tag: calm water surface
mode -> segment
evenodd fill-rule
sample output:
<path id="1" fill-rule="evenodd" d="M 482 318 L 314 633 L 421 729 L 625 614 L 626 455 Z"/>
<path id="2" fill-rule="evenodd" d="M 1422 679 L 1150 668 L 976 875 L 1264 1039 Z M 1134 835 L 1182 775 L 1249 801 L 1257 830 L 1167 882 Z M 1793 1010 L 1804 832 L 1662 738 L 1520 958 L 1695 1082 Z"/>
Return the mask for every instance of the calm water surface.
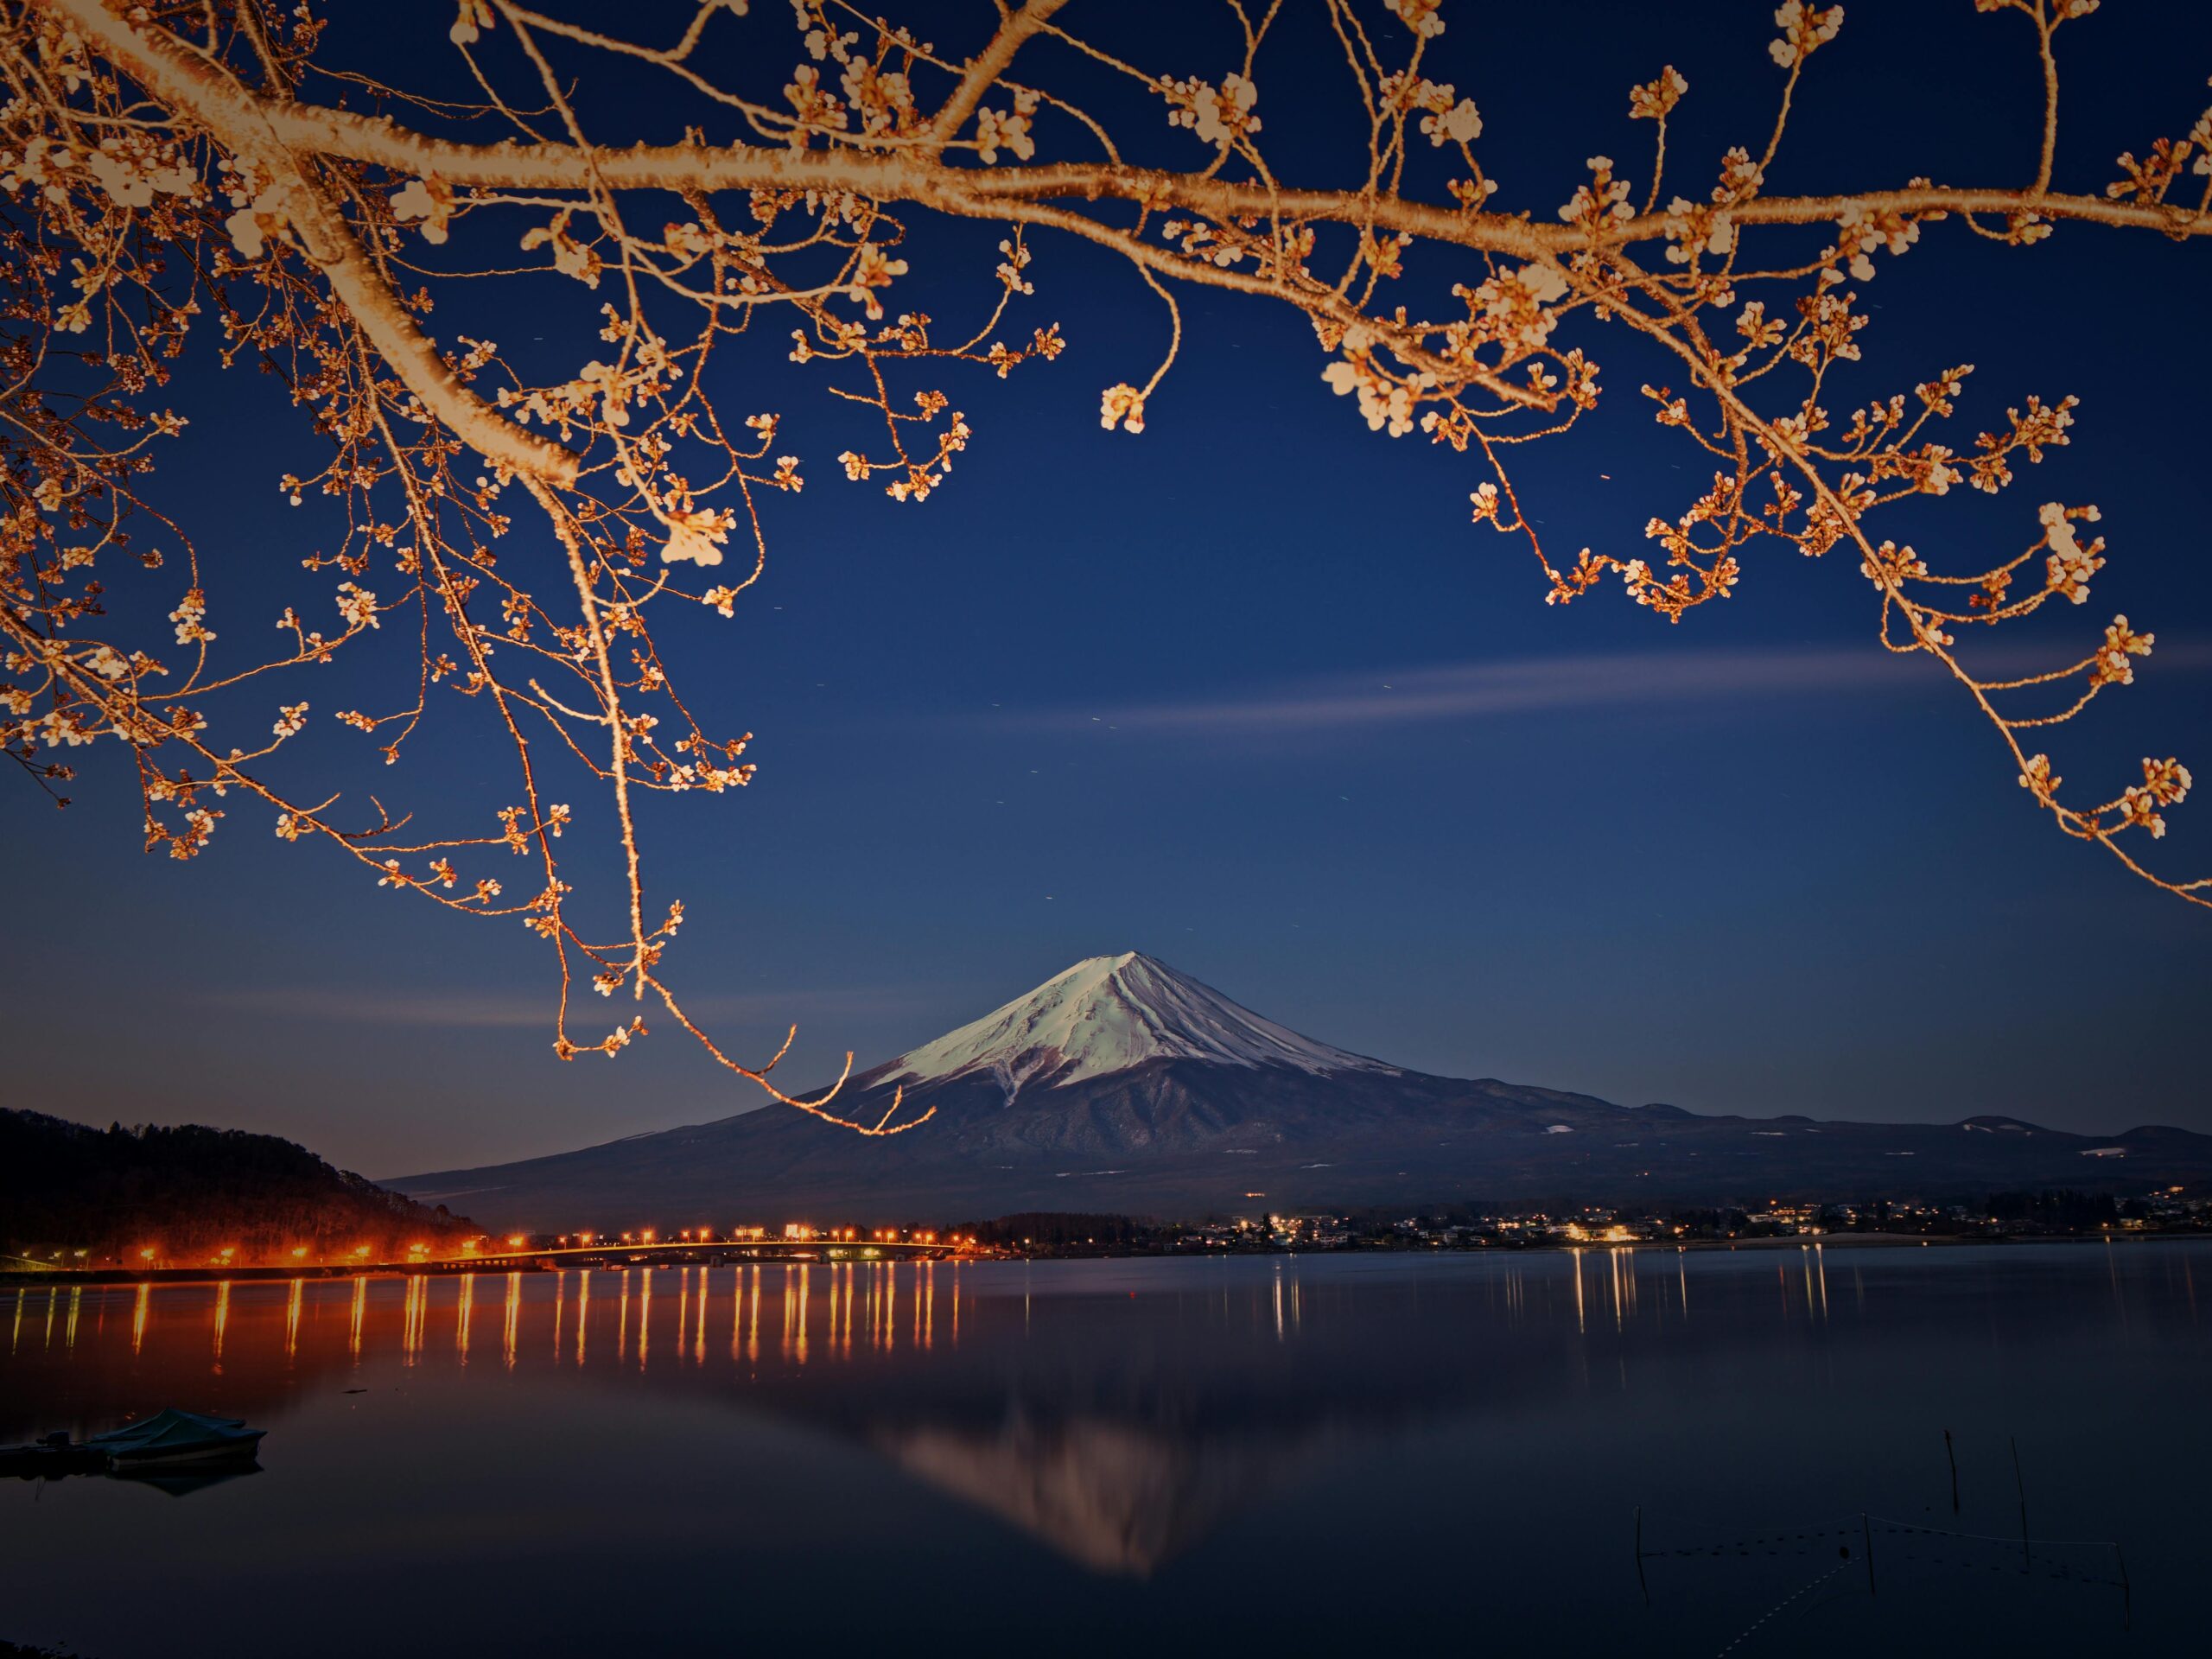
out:
<path id="1" fill-rule="evenodd" d="M 1430 1647 L 1717 1655 L 2196 1650 L 2212 1578 L 2210 1249 L 2141 1242 L 2068 1246 L 962 1265 L 805 1265 L 0 1292 L 0 1442 L 61 1427 L 83 1435 L 167 1404 L 242 1416 L 270 1430 L 257 1471 L 181 1493 L 106 1478 L 0 1484 L 0 1637 L 114 1659 L 149 1656 L 714 1651 L 779 1641 L 820 1653 L 1003 1649 L 1065 1654 Z"/>

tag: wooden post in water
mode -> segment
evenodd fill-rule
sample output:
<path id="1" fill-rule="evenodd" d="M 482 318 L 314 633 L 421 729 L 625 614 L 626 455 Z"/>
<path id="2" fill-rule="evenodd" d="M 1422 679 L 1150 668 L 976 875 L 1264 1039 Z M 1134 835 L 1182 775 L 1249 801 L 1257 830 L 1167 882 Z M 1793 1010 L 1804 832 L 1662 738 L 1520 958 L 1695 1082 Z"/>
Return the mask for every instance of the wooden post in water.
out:
<path id="1" fill-rule="evenodd" d="M 1955 1516 L 1960 1510 L 1959 1486 L 1955 1449 L 1951 1431 L 1947 1427 L 1943 1432 L 1950 1470 L 1953 1506 Z"/>
<path id="2" fill-rule="evenodd" d="M 1634 1524 L 1636 1562 L 1640 1590 L 1646 1605 L 1649 1605 L 1649 1589 L 1643 1564 L 1643 1554 L 1641 1542 L 1642 1529 L 1642 1506 L 1637 1505 L 1634 1510 Z"/>
<path id="3" fill-rule="evenodd" d="M 1867 1514 L 1862 1510 L 1862 1539 L 1865 1552 L 1870 1595 L 1878 1594 L 1871 1538 L 1871 1524 Z"/>
<path id="4" fill-rule="evenodd" d="M 2032 1566 L 2030 1554 L 2028 1526 L 2024 1499 L 2024 1488 L 2018 1452 L 2016 1438 L 2008 1437 L 2015 1468 L 2022 1533 L 2024 1569 Z"/>

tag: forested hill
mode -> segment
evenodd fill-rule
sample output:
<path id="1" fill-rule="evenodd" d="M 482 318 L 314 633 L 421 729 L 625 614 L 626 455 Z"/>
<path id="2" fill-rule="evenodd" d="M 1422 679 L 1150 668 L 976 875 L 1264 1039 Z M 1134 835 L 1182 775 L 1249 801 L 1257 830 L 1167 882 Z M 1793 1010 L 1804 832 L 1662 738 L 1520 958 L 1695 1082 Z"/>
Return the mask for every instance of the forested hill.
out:
<path id="1" fill-rule="evenodd" d="M 442 1242 L 476 1233 L 474 1224 L 335 1168 L 298 1145 L 273 1136 L 193 1125 L 92 1128 L 35 1112 L 0 1109 L 0 1249 L 45 1261 L 64 1250 L 72 1266 L 198 1266 L 228 1249 L 236 1265 L 345 1260 L 365 1244 L 376 1259 L 386 1259 L 414 1241 Z"/>

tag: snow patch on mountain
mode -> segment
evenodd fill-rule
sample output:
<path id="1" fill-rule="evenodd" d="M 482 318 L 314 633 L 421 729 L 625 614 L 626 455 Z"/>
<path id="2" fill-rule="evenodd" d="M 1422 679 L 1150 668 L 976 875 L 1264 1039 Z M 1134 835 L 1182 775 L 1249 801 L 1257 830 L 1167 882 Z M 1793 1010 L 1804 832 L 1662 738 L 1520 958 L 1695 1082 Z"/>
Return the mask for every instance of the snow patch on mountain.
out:
<path id="1" fill-rule="evenodd" d="M 1287 1066 L 1316 1075 L 1358 1071 L 1398 1076 L 1400 1069 L 1312 1040 L 1232 1002 L 1219 993 L 1138 952 L 1086 959 L 1001 1008 L 891 1061 L 886 1079 L 926 1084 L 984 1071 L 997 1078 L 1009 1102 L 1033 1079 L 1054 1087 L 1111 1073 L 1156 1058 L 1185 1058 L 1243 1067 Z"/>

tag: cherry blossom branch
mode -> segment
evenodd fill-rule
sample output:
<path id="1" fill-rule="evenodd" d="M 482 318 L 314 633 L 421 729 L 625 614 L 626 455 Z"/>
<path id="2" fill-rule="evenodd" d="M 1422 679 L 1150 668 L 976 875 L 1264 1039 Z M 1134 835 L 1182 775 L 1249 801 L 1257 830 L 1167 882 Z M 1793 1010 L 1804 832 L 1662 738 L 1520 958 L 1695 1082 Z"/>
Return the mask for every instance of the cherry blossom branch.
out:
<path id="1" fill-rule="evenodd" d="M 267 180 L 265 211 L 284 220 L 383 359 L 438 418 L 487 458 L 509 470 L 569 485 L 576 477 L 576 461 L 567 450 L 512 426 L 464 387 L 365 260 L 359 244 L 320 190 L 301 156 L 309 152 L 270 105 L 188 51 L 165 29 L 137 26 L 95 0 L 29 0 L 68 23 L 152 94 L 204 127 L 221 133 Z"/>

